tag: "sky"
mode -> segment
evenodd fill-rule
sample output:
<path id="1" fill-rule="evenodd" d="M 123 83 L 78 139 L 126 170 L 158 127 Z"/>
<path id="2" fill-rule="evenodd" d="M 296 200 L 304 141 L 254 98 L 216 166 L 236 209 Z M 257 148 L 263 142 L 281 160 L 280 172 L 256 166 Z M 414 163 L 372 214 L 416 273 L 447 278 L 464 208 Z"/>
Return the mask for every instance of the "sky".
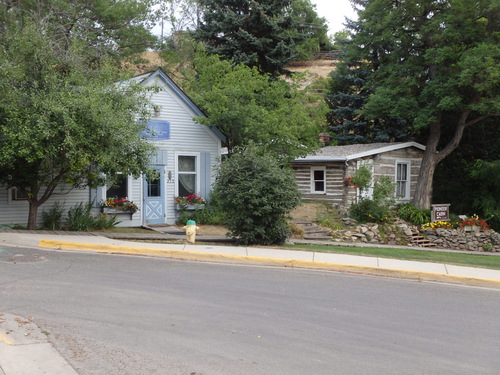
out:
<path id="1" fill-rule="evenodd" d="M 319 16 L 324 18 L 328 21 L 329 29 L 329 35 L 333 35 L 335 33 L 344 29 L 343 23 L 344 23 L 346 17 L 353 19 L 357 19 L 356 12 L 352 8 L 349 0 L 311 0 L 312 4 L 316 5 L 316 11 Z"/>
<path id="2" fill-rule="evenodd" d="M 327 20 L 329 28 L 328 34 L 331 35 L 344 29 L 343 23 L 345 22 L 345 17 L 352 19 L 357 19 L 356 12 L 352 8 L 349 0 L 311 0 L 312 4 L 316 5 L 316 11 L 319 17 L 323 17 Z M 161 26 L 157 25 L 153 30 L 155 34 L 160 34 L 161 30 Z"/>

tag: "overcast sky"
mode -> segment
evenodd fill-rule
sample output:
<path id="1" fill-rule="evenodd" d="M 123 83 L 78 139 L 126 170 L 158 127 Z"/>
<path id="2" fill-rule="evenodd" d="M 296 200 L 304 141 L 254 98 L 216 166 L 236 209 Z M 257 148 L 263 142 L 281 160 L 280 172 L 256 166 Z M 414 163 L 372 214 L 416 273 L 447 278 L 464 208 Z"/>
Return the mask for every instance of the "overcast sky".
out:
<path id="1" fill-rule="evenodd" d="M 311 0 L 311 4 L 312 3 L 316 5 L 316 10 L 319 16 L 324 18 L 328 21 L 329 27 L 329 35 L 333 35 L 334 33 L 342 30 L 345 28 L 343 25 L 346 16 L 351 19 L 357 19 L 356 12 L 352 9 L 351 4 L 348 0 Z"/>
<path id="2" fill-rule="evenodd" d="M 319 16 L 324 18 L 328 21 L 329 29 L 329 35 L 333 35 L 334 33 L 344 29 L 343 23 L 345 22 L 345 17 L 352 19 L 357 19 L 356 12 L 352 8 L 349 0 L 311 0 L 312 4 L 316 5 L 316 11 Z M 159 35 L 161 31 L 161 27 L 159 23 L 153 30 L 154 33 Z"/>

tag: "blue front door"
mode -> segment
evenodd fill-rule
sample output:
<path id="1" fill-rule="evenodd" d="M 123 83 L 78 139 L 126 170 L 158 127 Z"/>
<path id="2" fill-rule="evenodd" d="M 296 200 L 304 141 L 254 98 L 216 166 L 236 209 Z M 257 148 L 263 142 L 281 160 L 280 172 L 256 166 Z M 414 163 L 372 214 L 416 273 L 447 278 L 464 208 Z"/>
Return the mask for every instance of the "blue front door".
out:
<path id="1" fill-rule="evenodd" d="M 143 212 L 145 224 L 162 224 L 166 223 L 165 198 L 165 166 L 157 166 L 154 168 L 157 172 L 159 177 L 149 180 L 144 178 L 144 208 Z"/>

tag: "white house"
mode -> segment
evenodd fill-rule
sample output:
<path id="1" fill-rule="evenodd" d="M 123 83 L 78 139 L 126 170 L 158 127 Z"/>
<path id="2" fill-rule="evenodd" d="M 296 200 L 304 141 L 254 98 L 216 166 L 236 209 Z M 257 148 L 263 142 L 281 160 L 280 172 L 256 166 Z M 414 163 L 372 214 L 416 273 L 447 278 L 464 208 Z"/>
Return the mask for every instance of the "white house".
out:
<path id="1" fill-rule="evenodd" d="M 47 211 L 57 202 L 63 203 L 66 210 L 80 202 L 94 202 L 96 213 L 100 211 L 100 202 L 109 197 L 126 197 L 140 208 L 136 213 L 119 213 L 120 226 L 134 226 L 158 224 L 173 224 L 176 220 L 175 197 L 201 193 L 202 198 L 207 198 L 215 178 L 214 169 L 219 163 L 221 152 L 221 144 L 225 137 L 216 128 L 198 124 L 192 119 L 196 116 L 203 116 L 202 112 L 188 97 L 161 69 L 157 70 L 134 77 L 132 79 L 145 85 L 157 85 L 160 89 L 151 99 L 155 107 L 155 113 L 150 125 L 155 129 L 155 137 L 152 141 L 157 147 L 157 152 L 151 161 L 152 167 L 158 171 L 159 179 L 150 182 L 145 178 L 134 179 L 129 176 L 123 176 L 115 187 L 101 187 L 97 189 L 75 189 L 64 195 L 55 194 L 47 203 L 40 207 L 38 221 L 40 223 L 42 211 Z M 28 216 L 28 202 L 16 194 L 15 189 L 0 189 L 0 224 L 26 224 Z"/>

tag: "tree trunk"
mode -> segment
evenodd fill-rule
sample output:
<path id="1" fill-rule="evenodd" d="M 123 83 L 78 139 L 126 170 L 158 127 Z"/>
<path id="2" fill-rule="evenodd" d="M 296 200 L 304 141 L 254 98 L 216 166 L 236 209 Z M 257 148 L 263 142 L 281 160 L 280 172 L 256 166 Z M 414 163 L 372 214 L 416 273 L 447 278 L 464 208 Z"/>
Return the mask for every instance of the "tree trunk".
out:
<path id="1" fill-rule="evenodd" d="M 40 202 L 36 201 L 35 202 L 29 201 L 29 208 L 28 223 L 27 228 L 28 230 L 32 230 L 36 229 L 37 221 L 37 215 L 38 209 L 40 205 Z"/>
<path id="2" fill-rule="evenodd" d="M 419 208 L 430 209 L 432 200 L 432 183 L 435 170 L 439 162 L 440 162 L 454 150 L 457 148 L 462 138 L 465 127 L 478 122 L 485 118 L 485 116 L 477 118 L 467 123 L 466 121 L 471 110 L 467 109 L 461 114 L 456 126 L 454 134 L 450 140 L 438 153 L 437 148 L 441 134 L 441 115 L 439 115 L 437 120 L 430 125 L 430 130 L 425 150 L 413 200 L 413 204 Z"/>
<path id="3" fill-rule="evenodd" d="M 426 148 L 426 150 L 423 157 L 420 171 L 416 186 L 415 194 L 413 198 L 413 204 L 418 207 L 428 209 L 431 207 L 432 193 L 432 185 L 434 173 L 437 165 L 435 155 L 435 149 L 433 152 L 431 148 Z"/>

